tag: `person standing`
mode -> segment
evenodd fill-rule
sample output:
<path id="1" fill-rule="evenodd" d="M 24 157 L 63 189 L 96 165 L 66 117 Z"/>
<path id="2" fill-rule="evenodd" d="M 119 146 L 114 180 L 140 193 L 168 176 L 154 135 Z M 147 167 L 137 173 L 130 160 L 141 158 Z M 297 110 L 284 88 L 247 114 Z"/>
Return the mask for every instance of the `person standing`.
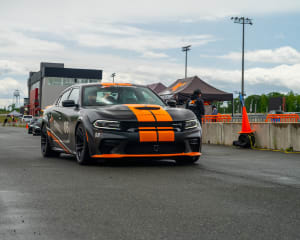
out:
<path id="1" fill-rule="evenodd" d="M 194 91 L 193 95 L 192 95 L 190 100 L 187 101 L 186 108 L 192 110 L 197 117 L 201 125 L 202 125 L 202 118 L 205 113 L 204 103 L 201 97 L 202 94 L 200 89 L 198 89 Z"/>
<path id="2" fill-rule="evenodd" d="M 8 117 L 6 117 L 3 123 L 3 126 L 5 126 L 8 121 Z"/>
<path id="3" fill-rule="evenodd" d="M 217 108 L 214 104 L 212 107 L 212 114 L 210 114 L 214 116 L 212 120 L 213 122 L 217 122 L 217 118 L 218 112 Z"/>

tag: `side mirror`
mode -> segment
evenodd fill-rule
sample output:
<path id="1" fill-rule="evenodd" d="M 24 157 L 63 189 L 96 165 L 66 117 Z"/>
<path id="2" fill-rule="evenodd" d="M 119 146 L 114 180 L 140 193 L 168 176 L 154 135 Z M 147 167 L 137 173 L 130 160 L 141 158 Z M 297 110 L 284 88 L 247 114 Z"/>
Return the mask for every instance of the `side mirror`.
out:
<path id="1" fill-rule="evenodd" d="M 65 100 L 62 102 L 62 106 L 65 107 L 75 107 L 75 103 L 74 100 Z"/>
<path id="2" fill-rule="evenodd" d="M 167 105 L 169 105 L 171 107 L 176 107 L 176 100 L 167 100 Z"/>

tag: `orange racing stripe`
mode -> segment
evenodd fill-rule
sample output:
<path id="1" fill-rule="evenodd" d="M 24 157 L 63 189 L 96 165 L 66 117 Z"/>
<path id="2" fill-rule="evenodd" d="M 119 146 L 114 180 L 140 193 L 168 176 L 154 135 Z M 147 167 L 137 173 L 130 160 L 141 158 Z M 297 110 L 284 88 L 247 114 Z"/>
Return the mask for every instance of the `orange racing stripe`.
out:
<path id="1" fill-rule="evenodd" d="M 137 107 L 141 107 L 144 105 L 136 104 L 125 104 L 135 115 L 139 123 L 140 122 L 155 122 L 155 118 L 154 117 L 149 110 L 145 110 L 137 109 Z"/>
<path id="2" fill-rule="evenodd" d="M 132 84 L 128 83 L 101 83 L 101 85 L 106 86 L 132 86 Z"/>
<path id="3" fill-rule="evenodd" d="M 66 153 L 70 153 L 69 150 L 66 149 L 60 141 L 60 140 L 55 137 L 48 129 L 47 132 L 48 136 L 49 136 L 63 149 Z"/>
<path id="4" fill-rule="evenodd" d="M 173 120 L 169 113 L 160 106 L 158 105 L 153 105 L 131 104 L 126 104 L 126 105 L 135 115 L 139 123 L 140 122 L 172 122 Z M 152 127 L 139 127 L 139 132 L 140 142 L 157 142 L 155 141 L 164 142 L 174 142 L 175 140 L 175 134 L 173 130 L 173 127 L 158 127 L 157 126 L 156 131 L 140 131 L 143 130 L 153 130 L 156 128 Z M 147 109 L 140 109 L 143 107 L 147 107 L 151 108 L 152 107 L 154 109 L 145 110 Z M 160 130 L 170 130 L 168 131 L 158 131 Z"/>

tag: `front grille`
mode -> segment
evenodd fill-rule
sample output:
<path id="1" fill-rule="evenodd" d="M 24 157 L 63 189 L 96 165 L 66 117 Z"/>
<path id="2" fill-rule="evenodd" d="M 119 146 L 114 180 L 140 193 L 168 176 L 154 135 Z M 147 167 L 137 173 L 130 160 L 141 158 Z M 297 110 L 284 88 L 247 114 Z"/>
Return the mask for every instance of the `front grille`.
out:
<path id="1" fill-rule="evenodd" d="M 180 153 L 184 152 L 185 148 L 183 143 L 138 143 L 134 142 L 136 143 L 130 143 L 126 145 L 125 152 L 127 154 L 167 154 Z"/>
<path id="2" fill-rule="evenodd" d="M 122 131 L 129 132 L 137 132 L 139 131 L 139 127 L 173 127 L 174 131 L 176 131 L 178 132 L 183 130 L 183 123 L 181 122 L 125 122 L 125 121 L 121 123 L 121 127 Z"/>

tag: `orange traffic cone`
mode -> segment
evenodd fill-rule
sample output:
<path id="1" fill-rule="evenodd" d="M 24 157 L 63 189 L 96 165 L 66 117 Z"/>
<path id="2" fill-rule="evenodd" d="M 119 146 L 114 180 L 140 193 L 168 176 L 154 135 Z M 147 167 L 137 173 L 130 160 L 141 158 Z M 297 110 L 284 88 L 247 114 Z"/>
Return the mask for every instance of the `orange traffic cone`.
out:
<path id="1" fill-rule="evenodd" d="M 26 129 L 28 129 L 28 123 L 26 123 Z"/>
<path id="2" fill-rule="evenodd" d="M 247 113 L 246 108 L 247 107 L 243 106 L 242 124 L 242 128 L 240 132 L 238 133 L 242 134 L 246 134 L 254 132 L 251 128 L 248 117 Z"/>

